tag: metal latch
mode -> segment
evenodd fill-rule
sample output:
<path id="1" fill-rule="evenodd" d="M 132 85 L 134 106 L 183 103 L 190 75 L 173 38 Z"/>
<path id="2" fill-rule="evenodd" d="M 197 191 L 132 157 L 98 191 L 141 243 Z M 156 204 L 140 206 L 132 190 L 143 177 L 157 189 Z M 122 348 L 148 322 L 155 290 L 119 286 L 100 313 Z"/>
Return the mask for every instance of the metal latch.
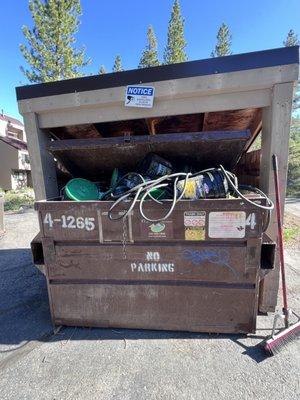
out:
<path id="1" fill-rule="evenodd" d="M 129 144 L 131 141 L 131 132 L 129 131 L 125 132 L 124 133 L 124 144 Z"/>

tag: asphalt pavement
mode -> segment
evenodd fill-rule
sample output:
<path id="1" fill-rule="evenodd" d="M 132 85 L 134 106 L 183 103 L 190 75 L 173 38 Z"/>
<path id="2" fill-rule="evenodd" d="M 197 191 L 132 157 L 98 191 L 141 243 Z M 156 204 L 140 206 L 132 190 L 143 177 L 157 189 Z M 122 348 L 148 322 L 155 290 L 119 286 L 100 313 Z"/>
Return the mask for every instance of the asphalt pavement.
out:
<path id="1" fill-rule="evenodd" d="M 45 278 L 32 264 L 29 243 L 38 230 L 37 215 L 32 211 L 23 214 L 5 215 L 6 235 L 0 239 L 0 399 L 19 400 L 115 399 L 119 400 L 164 399 L 218 399 L 242 400 L 249 399 L 295 400 L 300 398 L 299 368 L 300 364 L 299 343 L 293 342 L 278 355 L 270 358 L 265 357 L 258 345 L 268 333 L 272 323 L 273 315 L 258 317 L 258 330 L 256 335 L 216 335 L 117 329 L 63 328 L 54 334 L 51 326 Z M 289 290 L 292 305 L 299 313 L 300 273 L 300 251 L 287 251 L 286 255 Z"/>
<path id="2" fill-rule="evenodd" d="M 285 210 L 289 213 L 293 214 L 300 218 L 300 199 L 298 198 L 287 198 L 285 204 Z"/>

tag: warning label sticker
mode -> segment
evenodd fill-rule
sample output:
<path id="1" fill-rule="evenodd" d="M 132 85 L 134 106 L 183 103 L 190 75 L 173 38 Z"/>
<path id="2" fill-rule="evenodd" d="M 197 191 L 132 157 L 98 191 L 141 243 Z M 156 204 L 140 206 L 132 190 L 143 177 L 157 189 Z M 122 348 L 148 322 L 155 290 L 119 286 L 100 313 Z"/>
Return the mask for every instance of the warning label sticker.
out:
<path id="1" fill-rule="evenodd" d="M 243 211 L 226 211 L 222 212 L 209 212 L 209 221 L 208 234 L 210 238 L 245 238 L 246 213 Z"/>
<path id="2" fill-rule="evenodd" d="M 205 227 L 185 227 L 185 240 L 192 240 L 194 241 L 205 240 Z"/>
<path id="3" fill-rule="evenodd" d="M 186 240 L 195 240 L 193 241 L 201 240 L 205 240 L 205 228 L 206 212 L 204 211 L 185 211 L 184 214 L 185 239 Z"/>

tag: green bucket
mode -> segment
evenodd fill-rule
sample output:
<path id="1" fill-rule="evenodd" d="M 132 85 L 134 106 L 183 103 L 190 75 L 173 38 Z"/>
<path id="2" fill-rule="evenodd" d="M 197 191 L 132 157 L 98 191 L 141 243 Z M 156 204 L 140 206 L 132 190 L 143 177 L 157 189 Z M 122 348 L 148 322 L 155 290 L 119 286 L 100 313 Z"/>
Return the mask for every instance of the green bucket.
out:
<path id="1" fill-rule="evenodd" d="M 65 187 L 65 195 L 71 200 L 79 201 L 98 200 L 99 198 L 99 193 L 98 189 L 96 185 L 90 181 L 82 178 L 75 178 L 71 180 L 70 180 Z"/>

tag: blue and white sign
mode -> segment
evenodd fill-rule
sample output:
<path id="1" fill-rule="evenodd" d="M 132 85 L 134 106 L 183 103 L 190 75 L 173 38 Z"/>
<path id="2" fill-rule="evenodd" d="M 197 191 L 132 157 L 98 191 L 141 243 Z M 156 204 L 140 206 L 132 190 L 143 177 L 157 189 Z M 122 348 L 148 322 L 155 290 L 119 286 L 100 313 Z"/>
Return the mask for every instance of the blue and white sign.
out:
<path id="1" fill-rule="evenodd" d="M 125 99 L 125 106 L 129 107 L 152 108 L 153 106 L 154 95 L 155 89 L 154 87 L 146 86 L 127 86 L 126 90 Z"/>

